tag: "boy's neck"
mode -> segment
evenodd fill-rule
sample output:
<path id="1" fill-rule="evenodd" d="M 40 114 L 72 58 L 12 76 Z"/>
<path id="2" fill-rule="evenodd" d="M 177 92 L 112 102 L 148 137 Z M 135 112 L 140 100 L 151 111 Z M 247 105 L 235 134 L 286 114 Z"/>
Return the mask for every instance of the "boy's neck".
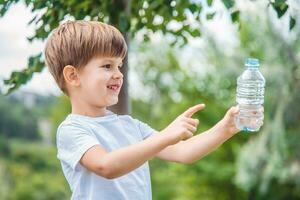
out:
<path id="1" fill-rule="evenodd" d="M 81 110 L 73 109 L 72 107 L 72 112 L 70 113 L 75 114 L 91 117 L 101 117 L 106 116 L 107 112 L 106 108 L 103 108 L 103 110 L 99 110 L 91 112 L 90 112 L 86 110 Z"/>
<path id="2" fill-rule="evenodd" d="M 71 113 L 74 114 L 82 115 L 92 117 L 101 117 L 106 115 L 107 114 L 107 110 L 106 107 L 98 107 L 92 106 L 82 102 L 74 101 L 71 100 L 71 103 L 72 109 Z"/>

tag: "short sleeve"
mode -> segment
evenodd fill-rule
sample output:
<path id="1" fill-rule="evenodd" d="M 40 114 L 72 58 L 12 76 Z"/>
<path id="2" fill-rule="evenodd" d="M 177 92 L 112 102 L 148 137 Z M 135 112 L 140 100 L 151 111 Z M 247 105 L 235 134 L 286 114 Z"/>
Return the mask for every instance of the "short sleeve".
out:
<path id="1" fill-rule="evenodd" d="M 62 124 L 58 129 L 57 133 L 57 137 L 58 159 L 67 164 L 73 169 L 75 170 L 75 168 L 85 152 L 92 147 L 96 145 L 100 145 L 96 138 L 92 135 L 89 129 L 83 127 L 82 125 L 74 123 L 69 123 L 67 124 Z"/>
<path id="2" fill-rule="evenodd" d="M 152 128 L 147 124 L 136 119 L 134 119 L 135 122 L 138 127 L 143 138 L 144 139 L 145 139 L 151 136 L 158 131 Z"/>

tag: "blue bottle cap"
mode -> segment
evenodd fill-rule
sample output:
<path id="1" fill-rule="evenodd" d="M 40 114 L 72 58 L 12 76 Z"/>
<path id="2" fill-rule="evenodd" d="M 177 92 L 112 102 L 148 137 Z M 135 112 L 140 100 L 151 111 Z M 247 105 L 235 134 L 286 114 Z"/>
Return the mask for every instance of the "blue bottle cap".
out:
<path id="1" fill-rule="evenodd" d="M 258 68 L 259 66 L 259 60 L 255 58 L 247 58 L 247 60 L 245 62 L 245 66 L 248 68 Z"/>

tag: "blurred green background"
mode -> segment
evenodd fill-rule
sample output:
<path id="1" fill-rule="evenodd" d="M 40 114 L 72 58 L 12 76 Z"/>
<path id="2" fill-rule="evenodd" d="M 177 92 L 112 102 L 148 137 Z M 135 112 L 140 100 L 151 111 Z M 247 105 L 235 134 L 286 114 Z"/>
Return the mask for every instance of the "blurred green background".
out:
<path id="1" fill-rule="evenodd" d="M 133 117 L 140 119 L 158 130 L 162 129 L 188 107 L 198 103 L 206 103 L 206 108 L 194 116 L 200 120 L 199 133 L 210 128 L 222 118 L 229 107 L 235 104 L 236 79 L 244 69 L 243 63 L 248 56 L 260 59 L 262 73 L 267 80 L 265 99 L 265 116 L 264 125 L 260 131 L 252 134 L 241 132 L 228 141 L 215 151 L 196 163 L 189 165 L 170 163 L 156 159 L 150 160 L 153 196 L 154 200 L 261 200 L 289 200 L 300 199 L 300 37 L 300 28 L 298 20 L 292 30 L 289 14 L 299 20 L 299 2 L 295 1 L 294 7 L 289 4 L 289 11 L 279 18 L 277 9 L 269 9 L 267 4 L 259 1 L 245 1 L 235 4 L 239 10 L 237 24 L 231 10 L 216 1 L 211 6 L 216 11 L 209 11 L 199 25 L 202 37 L 188 38 L 184 45 L 169 44 L 170 36 L 157 33 L 149 34 L 146 39 L 139 40 L 139 32 L 130 39 L 129 60 L 129 91 Z M 62 173 L 60 164 L 56 157 L 55 136 L 57 127 L 70 111 L 70 105 L 65 95 L 43 95 L 21 90 L 6 96 L 0 96 L 0 200 L 39 200 L 70 199 L 70 190 Z M 218 27 L 220 19 L 228 26 Z M 157 0 L 157 5 L 166 3 Z M 217 5 L 222 5 L 220 11 Z"/>

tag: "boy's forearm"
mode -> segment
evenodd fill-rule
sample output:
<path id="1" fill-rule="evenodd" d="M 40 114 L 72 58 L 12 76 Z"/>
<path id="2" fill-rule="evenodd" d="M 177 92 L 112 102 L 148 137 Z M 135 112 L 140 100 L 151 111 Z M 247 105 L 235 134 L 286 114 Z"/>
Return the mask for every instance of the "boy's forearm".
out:
<path id="1" fill-rule="evenodd" d="M 225 130 L 220 123 L 219 123 L 215 125 L 215 126 L 208 130 L 185 141 L 181 142 L 174 146 L 177 150 L 179 156 L 181 157 L 177 159 L 180 160 L 184 163 L 192 163 L 202 158 L 214 150 L 222 144 L 227 140 L 233 136 L 233 134 L 231 134 L 225 131 Z"/>
<path id="2" fill-rule="evenodd" d="M 137 168 L 156 155 L 160 151 L 165 148 L 172 143 L 172 139 L 167 137 L 165 134 L 155 134 L 154 136 L 150 137 L 143 141 L 133 145 L 126 147 L 122 148 L 107 154 L 102 160 L 103 163 L 106 163 L 107 169 L 108 167 L 110 172 L 109 178 L 115 178 L 121 176 Z"/>

